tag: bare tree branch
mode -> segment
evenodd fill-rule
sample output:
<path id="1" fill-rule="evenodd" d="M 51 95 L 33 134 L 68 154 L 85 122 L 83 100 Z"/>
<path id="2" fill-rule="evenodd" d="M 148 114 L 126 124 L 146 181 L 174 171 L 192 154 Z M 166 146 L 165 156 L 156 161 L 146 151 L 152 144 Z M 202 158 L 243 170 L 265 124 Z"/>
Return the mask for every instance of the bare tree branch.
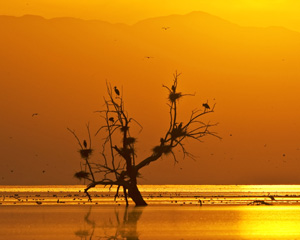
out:
<path id="1" fill-rule="evenodd" d="M 214 112 L 215 103 L 211 109 L 207 102 L 202 104 L 203 109 L 194 109 L 190 114 L 188 121 L 184 122 L 179 119 L 179 112 L 178 101 L 186 96 L 192 96 L 196 95 L 184 93 L 178 91 L 178 78 L 182 74 L 175 72 L 173 76 L 173 82 L 171 86 L 162 85 L 167 91 L 168 95 L 169 119 L 169 125 L 166 130 L 161 136 L 159 145 L 153 147 L 151 154 L 142 160 L 139 160 L 135 151 L 136 138 L 131 135 L 130 129 L 137 124 L 141 131 L 143 128 L 141 124 L 133 118 L 129 116 L 125 109 L 123 94 L 116 86 L 112 87 L 110 83 L 106 82 L 107 97 L 104 98 L 104 109 L 96 112 L 99 113 L 104 123 L 96 132 L 96 135 L 101 133 L 105 136 L 102 140 L 102 161 L 96 163 L 90 162 L 89 157 L 92 151 L 91 146 L 91 138 L 89 124 L 86 125 L 89 134 L 90 148 L 84 149 L 79 139 L 73 130 L 68 129 L 75 137 L 82 151 L 88 151 L 80 154 L 85 158 L 86 164 L 89 168 L 89 172 L 83 172 L 79 175 L 90 182 L 84 190 L 91 202 L 91 197 L 88 191 L 92 188 L 98 185 L 109 186 L 118 186 L 114 197 L 115 201 L 119 195 L 120 187 L 124 188 L 123 189 L 126 205 L 128 205 L 128 196 L 138 205 L 147 205 L 138 189 L 137 184 L 137 179 L 142 168 L 159 159 L 164 155 L 171 154 L 174 160 L 174 164 L 178 163 L 177 152 L 182 151 L 183 159 L 187 157 L 195 159 L 195 156 L 190 153 L 185 147 L 184 143 L 186 139 L 192 139 L 202 143 L 202 138 L 208 135 L 219 138 L 218 134 L 209 130 L 217 125 L 216 123 L 206 123 L 200 119 L 205 115 Z"/>

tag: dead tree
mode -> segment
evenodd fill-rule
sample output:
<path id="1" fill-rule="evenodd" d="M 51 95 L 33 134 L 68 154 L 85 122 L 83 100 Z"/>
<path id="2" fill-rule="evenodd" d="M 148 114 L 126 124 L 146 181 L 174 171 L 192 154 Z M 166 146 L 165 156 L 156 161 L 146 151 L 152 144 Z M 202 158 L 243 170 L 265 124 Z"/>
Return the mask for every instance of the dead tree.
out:
<path id="1" fill-rule="evenodd" d="M 74 175 L 77 177 L 85 179 L 89 181 L 85 190 L 90 201 L 92 200 L 88 190 L 98 185 L 113 186 L 117 186 L 115 198 L 119 196 L 119 190 L 122 188 L 127 206 L 129 196 L 137 206 L 143 206 L 147 205 L 142 196 L 137 186 L 137 179 L 141 169 L 165 155 L 171 154 L 176 163 L 177 161 L 174 151 L 178 146 L 182 150 L 184 157 L 193 157 L 186 149 L 183 143 L 185 139 L 191 138 L 200 142 L 202 137 L 210 135 L 220 138 L 215 132 L 209 130 L 217 124 L 212 124 L 201 121 L 201 116 L 214 112 L 214 104 L 210 109 L 204 106 L 191 112 L 189 120 L 185 123 L 178 121 L 178 100 L 190 94 L 185 94 L 177 90 L 179 74 L 175 73 L 172 86 L 170 87 L 163 85 L 168 92 L 169 120 L 169 127 L 160 139 L 159 144 L 152 149 L 151 155 L 140 161 L 136 155 L 135 148 L 136 138 L 131 135 L 130 130 L 131 126 L 142 127 L 137 121 L 129 117 L 124 108 L 123 97 L 119 90 L 116 93 L 116 87 L 113 89 L 109 83 L 107 87 L 108 98 L 104 98 L 105 105 L 105 109 L 99 112 L 103 118 L 105 123 L 96 133 L 106 133 L 102 147 L 102 161 L 93 163 L 89 162 L 89 157 L 92 152 L 91 148 L 86 149 L 82 147 L 81 143 L 75 132 L 69 129 L 77 139 L 81 148 L 80 153 L 87 167 L 85 171 L 82 170 Z M 115 144 L 121 140 L 121 144 Z"/>

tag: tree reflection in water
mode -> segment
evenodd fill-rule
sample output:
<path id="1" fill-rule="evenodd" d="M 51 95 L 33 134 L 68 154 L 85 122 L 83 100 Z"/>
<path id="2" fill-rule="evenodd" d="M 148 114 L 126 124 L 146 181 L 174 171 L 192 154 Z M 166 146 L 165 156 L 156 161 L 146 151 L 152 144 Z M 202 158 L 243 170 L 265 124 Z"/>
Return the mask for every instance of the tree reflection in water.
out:
<path id="1" fill-rule="evenodd" d="M 86 224 L 83 229 L 77 230 L 74 234 L 82 240 L 117 240 L 125 239 L 128 240 L 139 240 L 139 235 L 137 229 L 137 224 L 142 214 L 144 207 L 138 207 L 130 208 L 126 207 L 121 210 L 120 208 L 115 208 L 113 216 L 109 217 L 108 216 L 106 220 L 102 218 L 103 223 L 96 222 L 91 219 L 92 207 L 91 205 L 88 212 L 84 217 L 84 221 Z M 123 215 L 122 215 L 123 209 L 124 211 Z"/>

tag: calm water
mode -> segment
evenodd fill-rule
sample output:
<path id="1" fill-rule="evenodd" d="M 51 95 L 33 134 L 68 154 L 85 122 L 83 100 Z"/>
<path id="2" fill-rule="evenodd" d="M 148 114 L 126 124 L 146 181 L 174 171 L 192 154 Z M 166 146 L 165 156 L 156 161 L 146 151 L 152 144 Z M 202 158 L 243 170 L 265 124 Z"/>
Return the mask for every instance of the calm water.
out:
<path id="1" fill-rule="evenodd" d="M 141 190 L 150 205 L 143 208 L 136 208 L 132 206 L 126 209 L 120 197 L 118 203 L 113 202 L 114 190 L 97 188 L 93 193 L 95 201 L 88 203 L 84 195 L 82 186 L 45 186 L 21 187 L 0 186 L 1 203 L 0 208 L 0 239 L 22 239 L 26 240 L 63 239 L 88 239 L 92 240 L 115 239 L 230 239 L 300 239 L 300 205 L 298 201 L 300 190 L 300 185 L 284 186 L 187 186 L 168 186 L 142 186 Z M 273 205 L 247 205 L 256 200 L 268 202 Z M 199 199 L 204 202 L 202 206 L 199 205 Z M 274 196 L 275 200 L 271 200 L 270 196 Z"/>
<path id="2" fill-rule="evenodd" d="M 300 204 L 300 185 L 143 185 L 139 187 L 146 201 L 151 205 L 156 204 L 167 204 L 176 205 L 185 204 L 198 205 L 200 200 L 203 205 L 210 205 L 214 204 L 221 205 L 245 205 L 250 204 L 256 201 L 263 201 L 269 204 L 274 204 L 278 205 L 287 204 Z M 0 204 L 5 205 L 34 205 L 38 204 L 49 205 L 55 205 L 59 204 L 72 205 L 88 204 L 92 205 L 99 204 L 120 205 L 124 204 L 124 199 L 122 194 L 114 202 L 116 188 L 100 187 L 91 189 L 90 193 L 93 199 L 92 203 L 87 202 L 87 198 L 84 193 L 84 185 L 73 185 L 69 186 L 0 186 Z"/>

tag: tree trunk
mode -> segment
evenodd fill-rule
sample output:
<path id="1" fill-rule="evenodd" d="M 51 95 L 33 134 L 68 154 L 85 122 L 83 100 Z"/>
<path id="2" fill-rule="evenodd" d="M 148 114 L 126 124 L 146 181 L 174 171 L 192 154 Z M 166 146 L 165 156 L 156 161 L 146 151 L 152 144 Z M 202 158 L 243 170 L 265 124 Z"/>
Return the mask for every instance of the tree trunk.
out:
<path id="1" fill-rule="evenodd" d="M 128 193 L 129 197 L 133 200 L 137 207 L 138 206 L 146 206 L 147 204 L 144 200 L 136 184 L 131 184 L 128 189 Z"/>

